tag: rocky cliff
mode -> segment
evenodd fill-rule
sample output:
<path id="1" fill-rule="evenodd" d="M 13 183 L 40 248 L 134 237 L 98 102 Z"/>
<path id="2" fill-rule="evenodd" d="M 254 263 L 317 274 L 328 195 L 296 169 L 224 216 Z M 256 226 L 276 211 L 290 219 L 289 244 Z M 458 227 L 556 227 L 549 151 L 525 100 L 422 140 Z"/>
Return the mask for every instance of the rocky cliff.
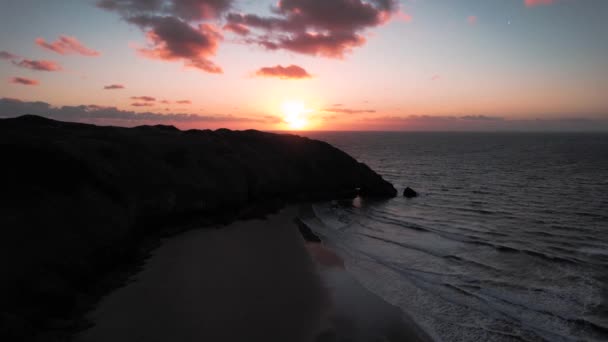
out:
<path id="1" fill-rule="evenodd" d="M 0 334 L 16 337 L 27 331 L 44 329 L 49 317 L 59 317 L 70 314 L 100 276 L 120 263 L 145 236 L 157 233 L 161 223 L 199 218 L 235 217 L 238 213 L 254 204 L 360 196 L 391 197 L 397 195 L 394 187 L 365 165 L 326 143 L 292 135 L 266 133 L 257 131 L 203 130 L 182 131 L 170 126 L 145 126 L 133 128 L 105 127 L 56 121 L 35 116 L 23 116 L 18 118 L 0 120 L 0 224 L 2 237 L 0 241 L 2 287 L 0 291 Z"/>

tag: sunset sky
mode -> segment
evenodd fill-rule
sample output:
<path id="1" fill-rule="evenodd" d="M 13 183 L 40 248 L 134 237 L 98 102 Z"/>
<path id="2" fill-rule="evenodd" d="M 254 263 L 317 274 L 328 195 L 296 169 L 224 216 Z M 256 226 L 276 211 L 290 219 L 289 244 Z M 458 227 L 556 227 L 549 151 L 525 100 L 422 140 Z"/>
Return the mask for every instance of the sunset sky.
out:
<path id="1" fill-rule="evenodd" d="M 602 0 L 156 0 L 2 0 L 0 4 L 0 118 L 30 113 L 63 120 L 127 126 L 162 123 L 185 128 L 217 128 L 279 130 L 303 129 L 318 130 L 608 130 L 608 1 Z"/>

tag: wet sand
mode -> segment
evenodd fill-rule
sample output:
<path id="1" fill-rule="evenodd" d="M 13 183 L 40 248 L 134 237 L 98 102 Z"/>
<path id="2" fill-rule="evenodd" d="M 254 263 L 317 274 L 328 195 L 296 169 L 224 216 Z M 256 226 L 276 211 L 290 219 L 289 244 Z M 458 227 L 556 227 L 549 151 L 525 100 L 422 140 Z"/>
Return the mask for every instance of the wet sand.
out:
<path id="1" fill-rule="evenodd" d="M 147 262 L 143 270 L 126 286 L 108 295 L 89 316 L 95 326 L 79 335 L 76 340 L 81 342 L 192 341 L 340 341 L 346 338 L 350 341 L 374 341 L 379 336 L 390 337 L 392 341 L 421 341 L 414 326 L 401 324 L 401 312 L 363 288 L 346 272 L 340 258 L 318 244 L 314 246 L 305 243 L 293 221 L 298 212 L 297 208 L 289 208 L 264 220 L 240 221 L 218 230 L 194 230 L 166 240 Z"/>

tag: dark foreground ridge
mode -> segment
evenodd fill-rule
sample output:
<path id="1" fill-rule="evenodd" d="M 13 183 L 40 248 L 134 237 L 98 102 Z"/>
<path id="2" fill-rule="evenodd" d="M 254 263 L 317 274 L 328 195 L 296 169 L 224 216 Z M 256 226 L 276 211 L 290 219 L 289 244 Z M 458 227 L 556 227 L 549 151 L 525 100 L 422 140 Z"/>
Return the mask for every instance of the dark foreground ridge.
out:
<path id="1" fill-rule="evenodd" d="M 158 234 L 164 223 L 193 220 L 235 219 L 253 205 L 360 196 L 375 197 L 395 197 L 395 188 L 365 165 L 326 143 L 292 135 L 266 133 L 257 131 L 203 130 L 181 131 L 171 126 L 145 126 L 133 128 L 101 127 L 85 124 L 61 122 L 28 115 L 17 118 L 0 120 L 0 189 L 1 264 L 0 313 L 0 336 L 15 340 L 29 340 L 33 332 L 58 328 L 67 324 L 63 319 L 81 310 L 100 289 L 100 276 L 113 270 L 136 252 L 145 237 Z"/>

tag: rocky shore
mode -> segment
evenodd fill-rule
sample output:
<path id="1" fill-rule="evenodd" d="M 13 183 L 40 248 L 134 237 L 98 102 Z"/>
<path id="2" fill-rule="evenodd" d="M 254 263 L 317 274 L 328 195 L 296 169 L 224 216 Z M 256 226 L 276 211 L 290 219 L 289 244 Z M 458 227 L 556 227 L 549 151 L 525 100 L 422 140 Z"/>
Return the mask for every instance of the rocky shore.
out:
<path id="1" fill-rule="evenodd" d="M 149 249 L 144 242 L 165 233 L 169 222 L 173 228 L 181 224 L 201 226 L 217 222 L 228 222 L 238 218 L 259 216 L 290 202 L 360 196 L 371 197 L 392 197 L 396 195 L 394 187 L 365 165 L 326 143 L 292 135 L 266 133 L 257 131 L 203 130 L 181 131 L 171 126 L 145 126 L 133 128 L 101 127 L 85 124 L 61 122 L 34 116 L 24 116 L 17 118 L 0 120 L 0 153 L 3 165 L 0 169 L 0 225 L 2 229 L 0 270 L 3 281 L 0 286 L 0 339 L 13 341 L 52 340 L 53 332 L 71 328 L 69 318 L 82 311 L 108 289 L 107 276 Z"/>

